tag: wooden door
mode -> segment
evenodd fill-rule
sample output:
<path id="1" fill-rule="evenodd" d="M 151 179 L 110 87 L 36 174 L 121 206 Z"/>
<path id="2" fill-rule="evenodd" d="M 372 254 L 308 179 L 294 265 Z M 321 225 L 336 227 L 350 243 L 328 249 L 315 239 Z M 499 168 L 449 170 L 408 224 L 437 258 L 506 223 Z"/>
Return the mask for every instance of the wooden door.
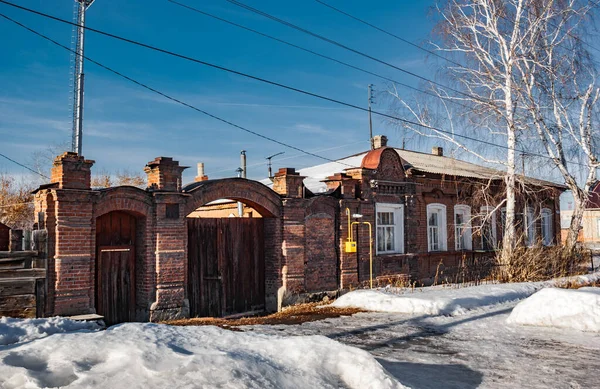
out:
<path id="1" fill-rule="evenodd" d="M 188 294 L 192 316 L 222 316 L 264 309 L 265 299 L 264 254 L 264 223 L 262 218 L 226 218 L 218 219 L 198 218 L 188 220 L 189 255 L 188 260 Z"/>
<path id="2" fill-rule="evenodd" d="M 107 325 L 111 325 L 135 320 L 135 252 L 136 218 L 124 212 L 115 211 L 97 218 L 96 243 L 97 247 L 96 264 L 96 310 L 98 314 L 103 316 Z"/>

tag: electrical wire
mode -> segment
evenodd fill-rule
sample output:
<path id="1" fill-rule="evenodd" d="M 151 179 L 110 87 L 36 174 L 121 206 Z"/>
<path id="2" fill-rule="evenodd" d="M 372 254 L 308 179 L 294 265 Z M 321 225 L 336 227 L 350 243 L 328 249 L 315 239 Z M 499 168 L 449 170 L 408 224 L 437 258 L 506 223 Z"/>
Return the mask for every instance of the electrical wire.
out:
<path id="1" fill-rule="evenodd" d="M 446 89 L 463 96 L 485 103 L 489 103 L 491 102 L 480 97 L 471 95 L 420 75 L 411 71 L 407 70 L 383 60 L 377 58 L 356 49 L 354 49 L 341 43 L 291 23 L 238 1 L 234 0 L 224 0 L 230 3 L 244 9 L 267 18 L 301 32 L 314 37 L 351 52 L 397 70 L 406 74 L 437 86 L 441 88 Z"/>
<path id="2" fill-rule="evenodd" d="M 50 178 L 43 174 L 19 162 L 1 153 L 0 152 L 0 156 L 19 166 L 24 168 L 44 178 L 49 179 L 51 179 Z"/>
<path id="3" fill-rule="evenodd" d="M 408 40 L 366 21 L 346 12 L 327 3 L 321 0 L 313 0 L 318 3 L 339 13 L 368 26 L 387 35 L 395 38 L 400 41 L 410 45 L 429 54 L 453 64 L 463 68 L 463 65 L 457 62 L 443 56 L 431 50 L 425 48 Z"/>
<path id="4" fill-rule="evenodd" d="M 413 121 L 366 108 L 322 95 L 238 71 L 203 61 L 197 59 L 122 37 L 86 26 L 81 26 L 90 31 L 166 54 L 231 73 L 313 97 L 373 114 L 407 124 L 435 131 L 440 133 L 507 150 L 512 150 L 530 155 L 553 160 L 550 156 L 540 154 L 530 153 L 518 148 L 512 148 L 470 136 L 456 133 Z M 180 104 L 227 124 L 267 140 L 318 158 L 332 162 L 340 162 L 325 157 L 310 153 L 294 146 L 276 140 L 228 121 L 168 95 L 133 79 L 85 56 L 82 57 L 97 65 L 142 87 Z M 67 24 L 79 26 L 78 24 L 14 4 L 4 0 L 0 0 L 0 2 L 23 10 Z M 5 15 L 0 14 L 4 18 L 53 43 L 71 52 L 73 50 Z M 572 161 L 566 161 L 574 164 L 584 166 L 588 165 Z M 231 2 L 235 0 L 225 0 Z"/>
<path id="5" fill-rule="evenodd" d="M 239 125 L 203 110 L 160 91 L 121 73 L 86 56 L 81 56 L 88 61 L 143 88 L 160 95 L 172 101 L 192 109 L 207 116 L 231 126 L 251 134 L 269 141 L 314 157 L 328 161 L 342 164 L 341 162 L 306 151 L 300 148 L 267 136 Z M 62 44 L 43 34 L 38 32 L 15 20 L 1 13 L 0 16 L 12 22 L 38 36 L 64 49 L 75 53 L 80 56 L 76 51 Z M 345 164 L 347 166 L 352 166 Z"/>
<path id="6" fill-rule="evenodd" d="M 368 70 L 320 53 L 270 35 L 231 21 L 199 9 L 174 0 L 167 0 L 168 2 L 197 13 L 245 30 L 261 36 L 278 42 L 305 52 L 347 67 L 379 78 L 383 80 L 391 82 L 395 84 L 422 94 L 428 95 L 436 98 L 440 98 L 457 105 L 468 108 L 466 105 L 453 99 L 438 95 L 433 93 L 407 84 Z"/>

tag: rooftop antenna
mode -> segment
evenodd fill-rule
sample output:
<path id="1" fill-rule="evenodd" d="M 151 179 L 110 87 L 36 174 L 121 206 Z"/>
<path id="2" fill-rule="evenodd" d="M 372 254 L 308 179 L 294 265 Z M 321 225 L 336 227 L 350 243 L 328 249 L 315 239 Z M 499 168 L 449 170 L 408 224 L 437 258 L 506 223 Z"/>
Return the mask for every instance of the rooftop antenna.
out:
<path id="1" fill-rule="evenodd" d="M 272 158 L 280 155 L 286 153 L 284 152 L 280 152 L 265 158 L 268 160 L 268 177 L 271 179 L 273 177 L 272 172 L 272 167 L 271 160 Z"/>
<path id="2" fill-rule="evenodd" d="M 82 140 L 84 93 L 84 57 L 85 17 L 86 12 L 95 0 L 75 0 L 77 12 L 77 25 L 75 44 L 76 57 L 74 62 L 73 75 L 73 119 L 72 152 L 82 155 Z"/>
<path id="3" fill-rule="evenodd" d="M 371 150 L 375 149 L 374 148 L 373 132 L 372 127 L 372 125 L 371 104 L 374 104 L 373 89 L 374 84 L 369 84 L 368 87 L 368 108 L 369 124 L 369 128 L 370 140 Z"/>

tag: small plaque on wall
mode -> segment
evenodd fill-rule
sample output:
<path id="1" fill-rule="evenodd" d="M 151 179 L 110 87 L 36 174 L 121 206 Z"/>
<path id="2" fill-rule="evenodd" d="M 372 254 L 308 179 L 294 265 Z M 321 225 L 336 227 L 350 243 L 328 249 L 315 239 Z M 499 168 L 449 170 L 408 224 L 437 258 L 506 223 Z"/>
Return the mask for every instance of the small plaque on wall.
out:
<path id="1" fill-rule="evenodd" d="M 177 203 L 175 204 L 166 204 L 166 218 L 169 219 L 179 219 L 179 204 Z"/>

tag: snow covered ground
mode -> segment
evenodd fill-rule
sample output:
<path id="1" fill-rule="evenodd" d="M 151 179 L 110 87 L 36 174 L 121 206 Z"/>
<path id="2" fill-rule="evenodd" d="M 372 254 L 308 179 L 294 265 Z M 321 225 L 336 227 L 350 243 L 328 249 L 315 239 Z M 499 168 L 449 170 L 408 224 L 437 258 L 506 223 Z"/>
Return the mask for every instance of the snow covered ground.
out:
<path id="1" fill-rule="evenodd" d="M 353 307 L 360 308 L 371 311 L 400 313 L 438 315 L 454 315 L 463 314 L 469 310 L 497 304 L 504 302 L 523 299 L 531 295 L 543 287 L 543 282 L 533 283 L 493 284 L 466 287 L 452 286 L 441 286 L 411 289 L 388 288 L 368 290 L 358 290 L 347 293 L 335 301 L 332 305 L 340 308 Z"/>
<path id="2" fill-rule="evenodd" d="M 475 286 L 445 285 L 421 288 L 383 288 L 368 290 L 357 290 L 344 294 L 331 305 L 341 308 L 354 307 L 370 311 L 415 314 L 440 315 L 461 315 L 470 310 L 487 307 L 506 302 L 525 299 L 541 289 L 555 286 L 562 283 L 583 284 L 600 279 L 600 272 L 591 274 L 571 277 L 542 282 L 498 284 L 488 284 Z"/>
<path id="3" fill-rule="evenodd" d="M 373 312 L 297 325 L 254 326 L 240 328 L 243 332 L 233 332 L 213 327 L 174 327 L 152 324 L 122 324 L 101 332 L 93 325 L 56 318 L 28 320 L 0 319 L 0 388 L 70 387 L 143 388 L 183 387 L 263 388 L 402 388 L 401 383 L 414 389 L 453 388 L 600 388 L 600 332 L 583 332 L 570 328 L 536 327 L 517 324 L 529 317 L 530 323 L 571 321 L 570 327 L 587 329 L 593 326 L 576 315 L 570 318 L 556 316 L 558 312 L 599 312 L 600 293 L 594 288 L 583 288 L 578 291 L 547 289 L 561 282 L 582 283 L 600 278 L 600 272 L 592 275 L 549 282 L 500 285 L 494 284 L 471 287 L 438 287 L 409 290 L 390 289 L 374 291 L 357 291 L 346 294 L 334 304 L 340 306 L 356 306 L 396 312 Z M 551 316 L 540 319 L 540 311 Z M 514 307 L 515 315 L 507 321 Z M 549 309 L 553 304 L 559 311 Z"/>
<path id="4" fill-rule="evenodd" d="M 245 331 L 268 334 L 309 335 L 318 334 L 368 351 L 392 374 L 404 384 L 414 389 L 472 389 L 476 388 L 499 389 L 527 388 L 532 389 L 557 389 L 600 388 L 600 334 L 596 333 L 552 328 L 508 325 L 506 320 L 517 301 L 512 301 L 469 311 L 455 316 L 439 315 L 388 313 L 367 313 L 292 326 L 262 326 L 244 327 Z"/>
<path id="5" fill-rule="evenodd" d="M 92 330 L 99 329 L 98 325 L 92 322 L 79 322 L 59 317 L 44 319 L 19 319 L 4 317 L 0 317 L 0 346 L 10 345 L 16 343 L 21 343 L 48 336 L 53 334 L 60 333 L 73 332 L 81 330 Z"/>
<path id="6" fill-rule="evenodd" d="M 543 289 L 520 303 L 514 308 L 508 318 L 507 323 L 538 326 L 546 326 L 576 329 L 575 330 L 600 332 L 600 287 L 584 287 L 579 289 L 561 289 L 551 288 Z"/>
<path id="7" fill-rule="evenodd" d="M 43 321 L 30 322 L 9 320 L 2 331 L 10 334 L 22 329 L 27 333 L 11 339 L 0 347 L 0 388 L 37 388 L 46 387 L 131 389 L 136 388 L 344 388 L 404 388 L 367 352 L 321 336 L 290 337 L 234 332 L 214 327 L 173 327 L 164 325 L 132 323 L 114 326 L 105 331 L 83 330 L 73 322 L 56 325 L 66 332 L 70 329 L 80 330 L 74 333 L 38 330 L 48 327 Z"/>

